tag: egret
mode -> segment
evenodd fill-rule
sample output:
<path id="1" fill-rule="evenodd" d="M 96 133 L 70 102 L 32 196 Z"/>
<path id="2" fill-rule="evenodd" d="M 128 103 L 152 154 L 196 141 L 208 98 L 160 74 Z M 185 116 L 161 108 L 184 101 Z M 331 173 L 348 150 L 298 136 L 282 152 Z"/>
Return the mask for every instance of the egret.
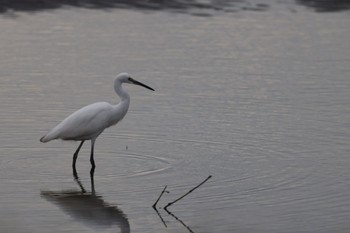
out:
<path id="1" fill-rule="evenodd" d="M 76 111 L 67 117 L 39 140 L 42 142 L 48 142 L 55 139 L 81 141 L 73 156 L 72 167 L 75 175 L 76 171 L 75 167 L 78 154 L 84 142 L 87 140 L 91 140 L 91 147 L 90 162 L 92 167 L 90 172 L 93 173 L 95 168 L 94 155 L 94 146 L 96 138 L 107 128 L 118 123 L 118 122 L 124 118 L 129 108 L 130 98 L 129 94 L 122 88 L 122 84 L 126 83 L 138 85 L 154 91 L 154 89 L 130 77 L 129 73 L 119 73 L 115 79 L 114 84 L 114 90 L 121 100 L 118 104 L 114 105 L 106 102 L 99 102 L 88 105 Z"/>

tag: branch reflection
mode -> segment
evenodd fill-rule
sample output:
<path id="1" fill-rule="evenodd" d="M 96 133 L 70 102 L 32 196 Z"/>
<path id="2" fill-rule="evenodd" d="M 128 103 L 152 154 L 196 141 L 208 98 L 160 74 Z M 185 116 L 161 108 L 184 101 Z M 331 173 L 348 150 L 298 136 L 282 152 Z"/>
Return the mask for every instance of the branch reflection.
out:
<path id="1" fill-rule="evenodd" d="M 181 226 L 184 226 L 189 232 L 194 233 L 190 227 L 186 225 L 186 223 L 179 218 L 174 214 L 168 210 L 165 210 L 169 215 L 176 219 L 176 221 L 177 221 L 183 225 Z"/>
<path id="2" fill-rule="evenodd" d="M 81 222 L 85 225 L 100 231 L 107 228 L 118 227 L 122 233 L 130 233 L 130 226 L 126 215 L 119 208 L 104 201 L 102 196 L 100 196 L 95 193 L 94 182 L 94 175 L 91 171 L 91 192 L 86 191 L 76 172 L 74 175 L 75 180 L 80 188 L 80 190 L 45 191 L 40 192 L 42 197 L 60 207 L 62 211 L 77 221 Z"/>
<path id="3" fill-rule="evenodd" d="M 194 233 L 194 231 L 183 221 L 179 218 L 173 213 L 167 209 L 163 209 L 178 222 L 187 229 L 190 233 Z M 166 228 L 167 228 L 167 225 L 164 219 L 161 214 L 158 210 L 157 208 L 153 208 Z"/>

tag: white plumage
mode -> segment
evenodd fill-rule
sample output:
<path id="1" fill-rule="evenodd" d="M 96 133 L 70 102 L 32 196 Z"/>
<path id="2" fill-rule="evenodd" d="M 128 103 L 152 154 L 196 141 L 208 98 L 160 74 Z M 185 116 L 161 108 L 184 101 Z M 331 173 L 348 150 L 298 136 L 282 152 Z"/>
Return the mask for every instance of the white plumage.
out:
<path id="1" fill-rule="evenodd" d="M 122 100 L 117 105 L 113 105 L 106 102 L 98 102 L 84 107 L 76 111 L 70 115 L 61 122 L 40 139 L 41 142 L 47 142 L 55 139 L 70 140 L 81 141 L 81 143 L 74 154 L 72 167 L 75 169 L 75 165 L 78 153 L 85 140 L 91 140 L 91 154 L 90 161 L 94 169 L 95 166 L 93 156 L 95 139 L 104 131 L 104 129 L 116 124 L 122 119 L 123 119 L 127 112 L 129 107 L 130 99 L 129 95 L 122 87 L 122 83 L 128 83 L 142 86 L 154 91 L 154 89 L 131 78 L 129 74 L 125 73 L 121 73 L 116 78 L 114 82 L 114 87 L 115 91 Z"/>
<path id="2" fill-rule="evenodd" d="M 84 107 L 71 114 L 55 127 L 51 130 L 43 137 L 39 140 L 42 142 L 47 142 L 55 139 L 72 140 L 88 140 L 96 137 L 106 128 L 111 126 L 115 124 L 122 119 L 125 115 L 128 109 L 128 104 L 122 102 L 118 105 L 114 106 L 106 102 L 98 102 Z M 113 114 L 114 111 L 117 114 Z"/>

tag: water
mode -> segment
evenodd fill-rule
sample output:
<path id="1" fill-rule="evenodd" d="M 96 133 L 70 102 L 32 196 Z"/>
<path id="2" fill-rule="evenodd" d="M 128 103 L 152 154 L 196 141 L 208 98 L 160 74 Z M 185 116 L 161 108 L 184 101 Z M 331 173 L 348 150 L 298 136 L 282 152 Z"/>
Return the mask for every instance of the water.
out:
<path id="1" fill-rule="evenodd" d="M 140 5 L 139 1 L 119 5 L 80 7 L 68 6 L 58 0 L 53 6 L 38 5 L 34 7 L 6 4 L 2 7 L 0 42 L 0 123 L 0 232 L 60 232 L 194 232 L 198 233 L 261 232 L 348 232 L 350 228 L 349 144 L 350 126 L 349 11 L 346 3 L 327 6 L 313 1 L 282 2 L 258 1 L 224 2 L 205 2 L 206 7 L 174 1 L 175 6 Z M 90 182 L 89 145 L 84 145 L 77 162 L 81 186 L 73 179 L 71 167 L 72 156 L 78 144 L 58 141 L 43 144 L 38 141 L 41 136 L 71 112 L 85 105 L 98 101 L 118 102 L 112 87 L 114 75 L 125 70 L 136 79 L 156 89 L 155 93 L 136 86 L 125 87 L 131 95 L 131 105 L 126 118 L 115 127 L 106 130 L 97 140 L 95 150 L 96 169 L 94 179 L 96 193 L 92 193 Z M 158 205 L 162 207 L 185 193 L 209 175 L 214 176 L 209 181 L 179 202 L 170 207 L 172 215 L 159 208 L 159 216 L 151 207 L 166 184 L 170 192 L 163 195 Z"/>

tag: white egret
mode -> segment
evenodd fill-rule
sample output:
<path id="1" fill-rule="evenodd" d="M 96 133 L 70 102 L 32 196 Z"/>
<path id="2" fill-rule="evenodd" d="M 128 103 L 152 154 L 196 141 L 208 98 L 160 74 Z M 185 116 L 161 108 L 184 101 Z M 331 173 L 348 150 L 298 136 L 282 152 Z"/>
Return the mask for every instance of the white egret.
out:
<path id="1" fill-rule="evenodd" d="M 86 140 L 91 140 L 91 149 L 90 160 L 92 168 L 91 172 L 93 172 L 95 167 L 94 156 L 94 144 L 97 137 L 107 128 L 118 123 L 119 121 L 123 119 L 127 112 L 129 107 L 130 99 L 129 95 L 122 87 L 122 83 L 126 83 L 138 85 L 154 91 L 154 89 L 142 83 L 135 80 L 127 73 L 119 73 L 114 82 L 114 87 L 115 91 L 121 100 L 118 104 L 114 105 L 104 102 L 98 102 L 84 107 L 76 111 L 67 117 L 60 123 L 40 139 L 41 142 L 47 142 L 56 139 L 68 140 L 81 141 L 73 156 L 72 166 L 75 175 L 76 173 L 75 166 L 79 151 Z"/>

